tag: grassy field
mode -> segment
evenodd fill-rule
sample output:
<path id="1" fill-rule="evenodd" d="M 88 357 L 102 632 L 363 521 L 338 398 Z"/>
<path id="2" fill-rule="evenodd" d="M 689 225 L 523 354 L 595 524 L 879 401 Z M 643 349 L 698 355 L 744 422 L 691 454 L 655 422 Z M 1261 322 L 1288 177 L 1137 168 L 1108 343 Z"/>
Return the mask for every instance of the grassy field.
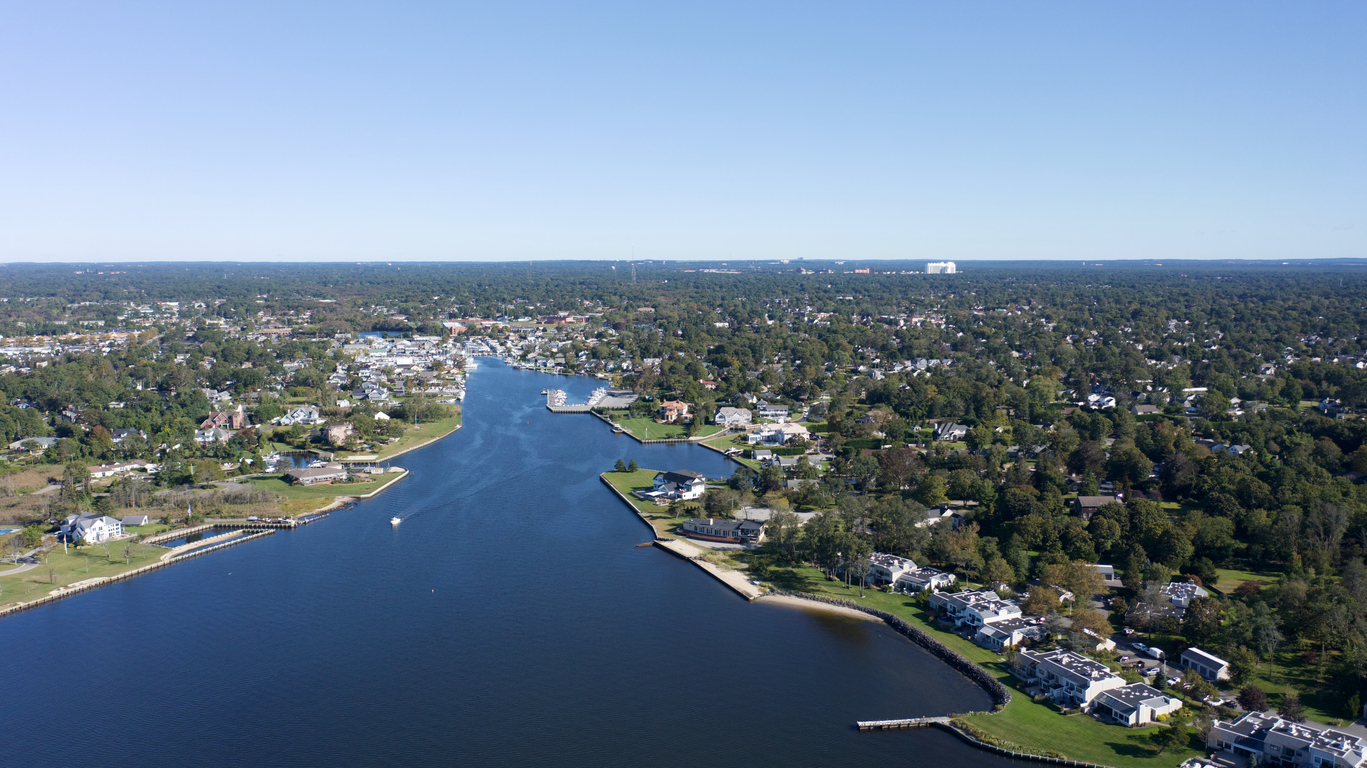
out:
<path id="1" fill-rule="evenodd" d="M 746 436 L 742 434 L 725 436 L 706 441 L 706 444 L 723 451 L 733 448 L 737 448 L 741 450 L 749 450 L 750 446 L 745 441 Z M 733 460 L 755 471 L 759 471 L 762 467 L 758 461 L 737 456 L 732 456 Z"/>
<path id="2" fill-rule="evenodd" d="M 867 590 L 861 599 L 857 587 L 847 587 L 840 581 L 828 581 L 819 570 L 807 567 L 770 568 L 761 578 L 778 589 L 844 598 L 865 606 L 892 613 L 932 635 L 970 660 L 990 670 L 1013 691 L 1012 702 L 1000 713 L 965 716 L 963 720 L 974 728 L 998 741 L 1041 751 L 1054 751 L 1073 758 L 1121 768 L 1171 768 L 1187 758 L 1204 754 L 1204 748 L 1196 735 L 1184 749 L 1170 748 L 1159 755 L 1149 741 L 1150 734 L 1160 726 L 1136 729 L 1103 724 L 1086 715 L 1065 716 L 1049 706 L 1034 702 L 1017 687 L 1017 681 L 1006 669 L 1001 656 L 956 635 L 933 628 L 925 610 L 910 596 Z"/>
<path id="3" fill-rule="evenodd" d="M 100 544 L 71 549 L 65 554 L 60 546 L 47 553 L 47 563 L 26 572 L 7 577 L 0 573 L 0 606 L 16 602 L 25 602 L 42 597 L 58 587 L 92 578 L 112 576 L 156 561 L 168 549 L 144 544 L 133 544 L 129 562 L 124 562 L 125 541 L 110 542 L 108 555 Z"/>
<path id="4" fill-rule="evenodd" d="M 626 411 L 613 411 L 608 413 L 609 418 L 615 423 L 620 425 L 629 433 L 640 440 L 679 439 L 688 437 L 686 424 L 666 424 L 658 423 L 651 418 L 643 417 L 632 418 L 626 416 Z M 725 429 L 716 425 L 702 425 L 698 434 L 700 436 L 713 435 Z"/>
<path id="5" fill-rule="evenodd" d="M 335 455 L 339 458 L 352 455 L 378 455 L 377 461 L 382 461 L 396 454 L 428 441 L 444 436 L 458 428 L 461 423 L 461 415 L 458 413 L 452 417 L 429 423 L 410 426 L 404 436 L 384 446 L 377 451 L 364 451 L 354 454 L 346 452 L 339 452 Z"/>
<path id="6" fill-rule="evenodd" d="M 1251 571 L 1217 568 L 1219 579 L 1216 586 L 1221 592 L 1230 593 L 1243 583 L 1250 581 L 1260 581 L 1275 584 L 1280 576 L 1280 574 L 1268 572 L 1260 573 Z"/>
<path id="7" fill-rule="evenodd" d="M 285 481 L 282 476 L 271 476 L 251 478 L 244 481 L 269 490 L 290 500 L 301 500 L 308 499 L 315 500 L 330 499 L 340 496 L 364 495 L 378 490 L 397 480 L 403 473 L 395 472 L 373 477 L 377 479 L 349 483 L 323 484 L 308 486 L 300 486 L 291 484 Z"/>

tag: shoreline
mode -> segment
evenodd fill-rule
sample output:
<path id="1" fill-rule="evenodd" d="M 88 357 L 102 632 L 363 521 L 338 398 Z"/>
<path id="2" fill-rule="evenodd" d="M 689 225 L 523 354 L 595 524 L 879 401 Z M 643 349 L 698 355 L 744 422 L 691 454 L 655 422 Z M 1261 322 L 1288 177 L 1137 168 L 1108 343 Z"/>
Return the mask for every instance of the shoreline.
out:
<path id="1" fill-rule="evenodd" d="M 767 593 L 757 598 L 756 602 L 771 604 L 792 608 L 809 612 L 823 612 L 847 617 L 859 620 L 880 623 L 882 620 L 867 613 L 843 606 L 831 604 L 791 594 Z"/>

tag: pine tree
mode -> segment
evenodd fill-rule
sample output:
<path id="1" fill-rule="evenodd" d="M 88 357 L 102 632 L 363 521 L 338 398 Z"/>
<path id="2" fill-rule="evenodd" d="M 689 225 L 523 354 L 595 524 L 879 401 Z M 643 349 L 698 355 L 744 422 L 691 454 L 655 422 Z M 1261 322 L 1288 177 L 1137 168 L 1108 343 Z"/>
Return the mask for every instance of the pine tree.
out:
<path id="1" fill-rule="evenodd" d="M 619 458 L 616 462 L 614 468 L 614 472 L 627 472 L 627 467 L 623 460 Z"/>
<path id="2" fill-rule="evenodd" d="M 634 472 L 638 470 L 638 466 L 635 460 L 633 458 L 629 463 L 627 468 L 629 472 Z"/>

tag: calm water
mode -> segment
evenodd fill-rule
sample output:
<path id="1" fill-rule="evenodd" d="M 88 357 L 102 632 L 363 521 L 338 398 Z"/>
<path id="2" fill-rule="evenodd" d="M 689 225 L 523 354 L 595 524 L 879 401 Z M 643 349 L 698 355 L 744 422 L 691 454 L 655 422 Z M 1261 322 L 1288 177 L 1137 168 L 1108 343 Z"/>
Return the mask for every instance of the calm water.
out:
<path id="1" fill-rule="evenodd" d="M 131 766 L 470 765 L 669 766 L 1002 765 L 939 731 L 861 734 L 851 728 L 856 719 L 914 716 L 986 708 L 988 696 L 882 625 L 745 602 L 693 566 L 659 550 L 633 547 L 651 534 L 596 477 L 621 456 L 655 468 L 685 468 L 720 477 L 733 470 L 720 454 L 693 446 L 641 446 L 588 415 L 549 415 L 539 390 L 554 385 L 582 400 L 598 382 L 513 371 L 490 359 L 471 378 L 463 431 L 400 460 L 413 474 L 387 493 L 331 518 L 0 621 L 5 695 L 0 710 L 0 766 Z"/>

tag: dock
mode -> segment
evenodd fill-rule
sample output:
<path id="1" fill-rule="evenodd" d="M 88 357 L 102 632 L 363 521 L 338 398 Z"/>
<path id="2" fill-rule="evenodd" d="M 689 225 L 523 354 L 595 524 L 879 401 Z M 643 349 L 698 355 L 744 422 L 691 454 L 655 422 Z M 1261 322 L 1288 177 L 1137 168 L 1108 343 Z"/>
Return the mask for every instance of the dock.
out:
<path id="1" fill-rule="evenodd" d="M 951 717 L 920 717 L 915 718 L 867 721 L 857 721 L 857 726 L 859 731 L 874 730 L 892 730 L 924 728 L 939 724 L 947 725 L 953 721 Z"/>
<path id="2" fill-rule="evenodd" d="M 599 388 L 592 393 L 584 404 L 566 404 L 567 394 L 562 390 L 555 389 L 547 391 L 546 407 L 553 413 L 588 413 L 602 402 L 609 392 L 606 388 Z"/>

